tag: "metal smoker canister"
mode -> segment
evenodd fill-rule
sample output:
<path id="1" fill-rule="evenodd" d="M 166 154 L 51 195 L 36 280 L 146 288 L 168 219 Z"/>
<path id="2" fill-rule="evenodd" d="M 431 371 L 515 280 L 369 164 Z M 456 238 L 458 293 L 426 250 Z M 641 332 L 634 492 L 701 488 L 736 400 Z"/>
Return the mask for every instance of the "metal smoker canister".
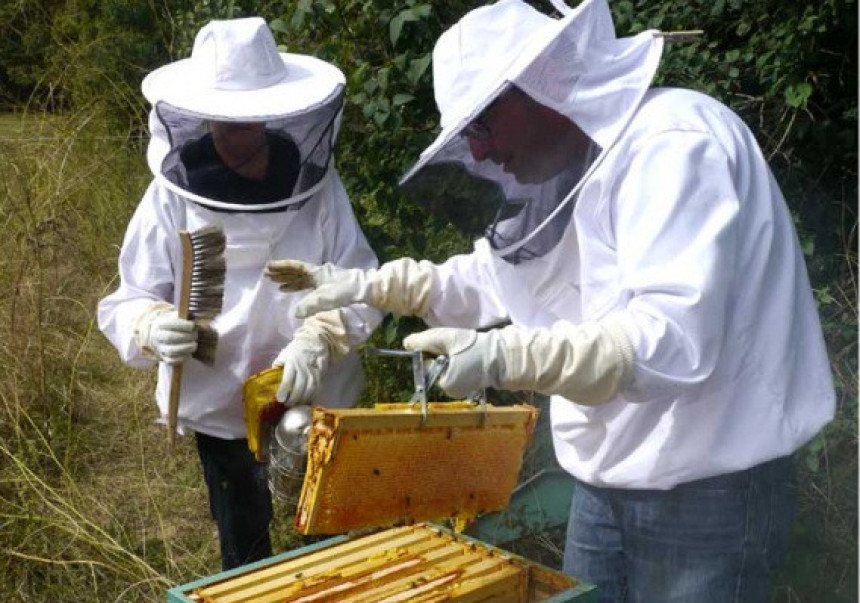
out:
<path id="1" fill-rule="evenodd" d="M 306 469 L 308 434 L 311 422 L 311 406 L 302 405 L 288 409 L 277 424 L 270 442 L 268 474 L 270 490 L 274 498 L 292 505 L 297 505 L 304 479 Z"/>

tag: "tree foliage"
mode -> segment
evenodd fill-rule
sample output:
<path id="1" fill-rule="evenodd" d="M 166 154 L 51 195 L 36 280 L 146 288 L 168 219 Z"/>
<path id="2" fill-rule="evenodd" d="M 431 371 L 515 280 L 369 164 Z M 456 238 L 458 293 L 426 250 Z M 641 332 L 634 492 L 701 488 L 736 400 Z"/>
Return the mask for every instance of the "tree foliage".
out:
<path id="1" fill-rule="evenodd" d="M 813 4 L 795 1 L 764 0 L 755 2 L 736 0 L 644 3 L 625 0 L 614 4 L 619 29 L 635 31 L 651 28 L 666 30 L 703 29 L 704 35 L 696 41 L 669 46 L 657 81 L 662 84 L 692 87 L 713 95 L 733 107 L 755 131 L 766 155 L 777 172 L 792 208 L 801 214 L 807 232 L 817 232 L 817 243 L 827 245 L 844 240 L 844 222 L 836 208 L 820 201 L 856 192 L 857 86 L 856 6 L 853 0 L 827 0 Z"/>

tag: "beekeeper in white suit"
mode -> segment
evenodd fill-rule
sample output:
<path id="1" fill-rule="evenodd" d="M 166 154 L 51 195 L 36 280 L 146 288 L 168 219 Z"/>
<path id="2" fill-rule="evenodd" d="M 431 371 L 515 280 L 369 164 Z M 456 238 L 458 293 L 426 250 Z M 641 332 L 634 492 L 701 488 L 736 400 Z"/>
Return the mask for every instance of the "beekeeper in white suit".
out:
<path id="1" fill-rule="evenodd" d="M 333 162 L 333 150 L 342 112 L 345 78 L 335 66 L 309 56 L 278 52 L 273 36 L 261 18 L 209 22 L 197 35 L 191 57 L 161 67 L 144 78 L 143 93 L 152 105 L 148 162 L 154 176 L 127 229 L 119 261 L 120 287 L 99 303 L 99 325 L 127 363 L 145 368 L 161 360 L 156 396 L 162 415 L 166 414 L 171 364 L 185 361 L 178 420 L 180 429 L 194 432 L 209 491 L 211 512 L 218 525 L 223 565 L 225 569 L 272 555 L 268 527 L 273 512 L 263 466 L 255 463 L 247 445 L 241 395 L 243 380 L 275 363 L 285 367 L 277 398 L 290 405 L 312 401 L 327 406 L 353 405 L 363 384 L 359 358 L 348 350 L 367 338 L 382 317 L 378 310 L 358 305 L 297 320 L 294 305 L 301 295 L 283 296 L 262 272 L 270 258 L 291 258 L 365 268 L 378 265 L 355 219 Z M 213 367 L 188 359 L 197 346 L 197 331 L 192 322 L 178 319 L 176 307 L 182 265 L 179 230 L 194 231 L 211 224 L 221 225 L 226 235 L 224 304 L 213 325 L 219 336 Z"/>
<path id="2" fill-rule="evenodd" d="M 482 191 L 469 208 L 479 211 L 494 199 L 498 210 L 471 254 L 453 257 L 441 265 L 401 258 L 369 272 L 278 261 L 270 268 L 280 275 L 289 267 L 310 272 L 316 285 L 296 308 L 300 316 L 356 302 L 422 318 L 436 328 L 408 337 L 404 346 L 451 357 L 439 384 L 455 397 L 483 387 L 550 393 L 553 441 L 559 463 L 576 478 L 564 559 L 564 571 L 598 585 L 602 601 L 687 602 L 767 601 L 774 569 L 784 551 L 796 494 L 792 454 L 834 416 L 834 391 L 817 313 L 792 221 L 779 189 L 751 132 L 729 109 L 707 96 L 688 90 L 649 88 L 665 41 L 657 31 L 616 39 L 606 0 L 586 0 L 573 9 L 554 1 L 561 18 L 550 18 L 518 0 L 503 0 L 469 13 L 440 37 L 433 54 L 435 95 L 443 131 L 402 180 L 408 191 L 435 210 L 460 206 L 434 193 L 457 194 L 444 180 L 457 177 L 460 191 Z M 479 333 L 473 330 L 505 322 L 512 325 Z"/>

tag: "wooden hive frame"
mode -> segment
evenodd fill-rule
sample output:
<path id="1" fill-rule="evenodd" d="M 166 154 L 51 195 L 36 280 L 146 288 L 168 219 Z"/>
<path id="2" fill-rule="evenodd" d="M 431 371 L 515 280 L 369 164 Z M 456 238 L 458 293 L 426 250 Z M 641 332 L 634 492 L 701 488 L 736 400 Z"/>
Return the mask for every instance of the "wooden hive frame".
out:
<path id="1" fill-rule="evenodd" d="M 306 474 L 295 517 L 296 528 L 304 534 L 335 534 L 371 527 L 387 527 L 450 518 L 460 525 L 474 516 L 506 507 L 518 479 L 524 453 L 530 441 L 538 413 L 537 408 L 527 405 L 497 407 L 456 402 L 428 404 L 429 412 L 424 420 L 416 404 L 381 404 L 371 409 L 314 409 L 309 439 L 309 456 Z"/>
<path id="2" fill-rule="evenodd" d="M 325 601 L 343 603 L 380 603 L 446 601 L 465 602 L 524 602 L 546 600 L 571 600 L 578 592 L 577 600 L 592 600 L 587 589 L 572 578 L 533 564 L 519 557 L 437 527 L 422 524 L 390 529 L 357 539 L 339 543 L 255 569 L 251 569 L 186 590 L 187 600 L 199 603 L 309 603 Z M 559 592 L 571 595 L 556 599 Z"/>

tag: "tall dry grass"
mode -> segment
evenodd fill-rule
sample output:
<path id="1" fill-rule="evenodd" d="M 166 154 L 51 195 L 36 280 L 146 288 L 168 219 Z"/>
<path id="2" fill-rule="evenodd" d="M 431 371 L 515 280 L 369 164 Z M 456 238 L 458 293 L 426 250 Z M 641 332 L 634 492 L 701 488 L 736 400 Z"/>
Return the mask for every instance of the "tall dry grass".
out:
<path id="1" fill-rule="evenodd" d="M 163 601 L 167 587 L 214 571 L 220 565 L 198 464 L 190 442 L 184 442 L 175 456 L 166 456 L 164 433 L 153 424 L 152 371 L 137 371 L 121 366 L 113 349 L 96 328 L 96 301 L 114 286 L 115 262 L 124 227 L 149 179 L 140 152 L 131 141 L 113 137 L 100 128 L 97 117 L 84 112 L 64 118 L 49 118 L 38 115 L 3 116 L 0 126 L 0 323 L 0 512 L 0 601 Z"/>

